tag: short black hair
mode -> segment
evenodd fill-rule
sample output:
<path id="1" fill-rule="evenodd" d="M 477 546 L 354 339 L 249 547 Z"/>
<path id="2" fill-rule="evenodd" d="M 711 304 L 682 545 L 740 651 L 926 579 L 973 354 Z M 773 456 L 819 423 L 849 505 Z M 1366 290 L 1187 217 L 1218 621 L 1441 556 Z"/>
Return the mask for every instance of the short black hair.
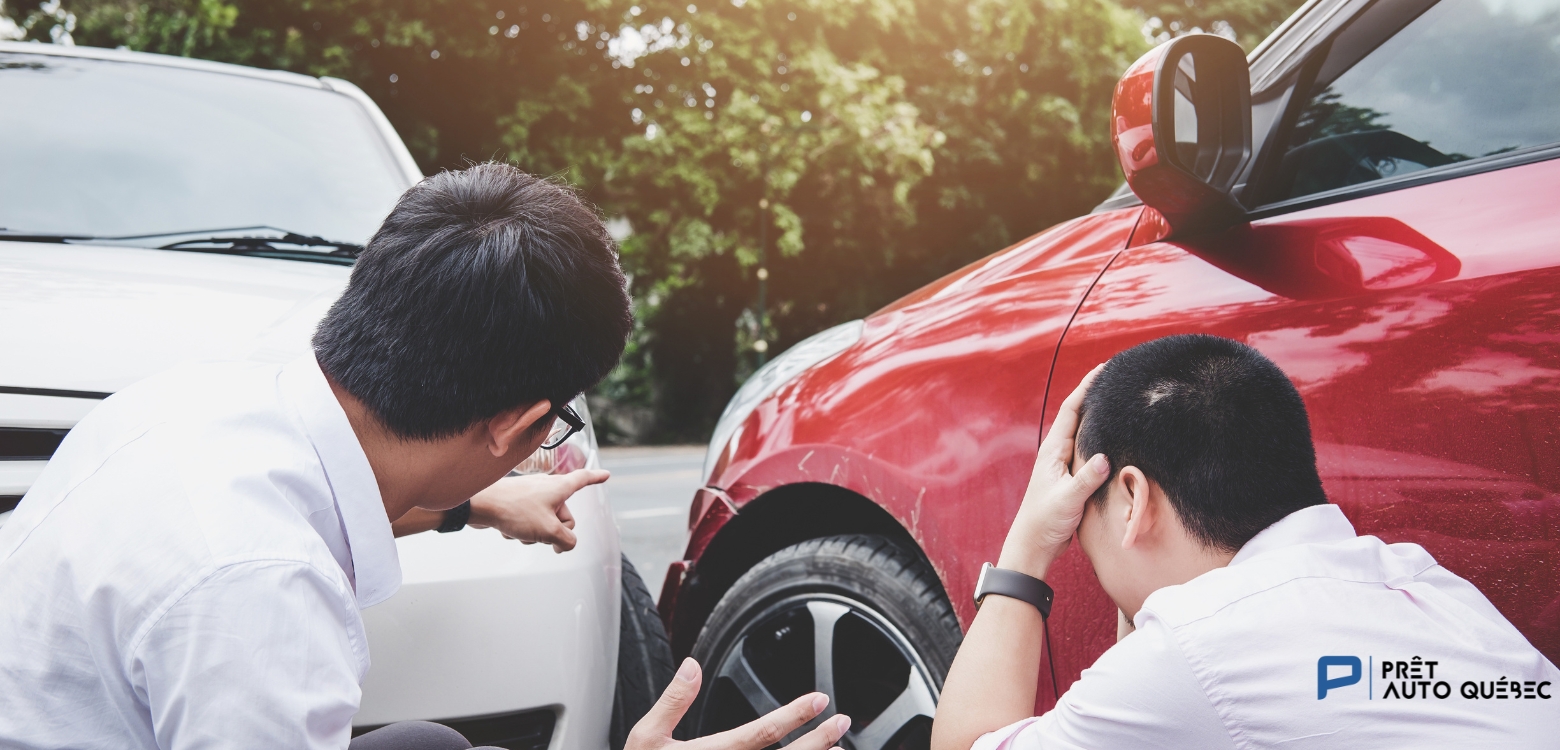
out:
<path id="1" fill-rule="evenodd" d="M 1110 461 L 1112 480 L 1122 467 L 1135 466 L 1164 490 L 1183 525 L 1202 544 L 1225 551 L 1236 551 L 1261 531 L 1297 509 L 1328 503 L 1318 474 L 1307 414 L 1301 396 L 1282 370 L 1256 350 L 1236 341 L 1209 335 L 1193 334 L 1164 337 L 1135 346 L 1110 358 L 1084 398 L 1077 444 L 1081 456 L 1104 453 Z M 1105 500 L 1105 487 L 1094 496 L 1097 503 Z"/>
<path id="2" fill-rule="evenodd" d="M 485 163 L 428 177 L 404 193 L 357 259 L 346 289 L 321 322 L 312 341 L 321 369 L 372 411 L 393 434 L 406 439 L 434 439 L 457 434 L 508 409 L 542 400 L 561 405 L 600 381 L 617 364 L 632 326 L 631 305 L 614 243 L 597 213 L 569 188 L 501 163 Z"/>

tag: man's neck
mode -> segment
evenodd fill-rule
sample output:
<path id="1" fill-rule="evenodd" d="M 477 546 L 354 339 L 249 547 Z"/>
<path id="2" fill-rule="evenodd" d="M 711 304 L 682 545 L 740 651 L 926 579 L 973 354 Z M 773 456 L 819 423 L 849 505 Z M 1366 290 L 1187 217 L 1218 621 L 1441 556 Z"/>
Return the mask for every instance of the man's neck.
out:
<path id="1" fill-rule="evenodd" d="M 1165 555 L 1155 562 L 1153 582 L 1144 589 L 1143 598 L 1136 601 L 1137 607 L 1130 609 L 1133 616 L 1150 594 L 1162 588 L 1187 583 L 1211 571 L 1228 566 L 1235 554 L 1206 546 L 1187 537 L 1185 546 L 1180 546 L 1171 554 Z"/>
<path id="2" fill-rule="evenodd" d="M 342 408 L 373 471 L 387 516 L 393 523 L 418 504 L 418 500 L 429 496 L 427 489 L 436 481 L 426 465 L 431 444 L 404 440 L 391 433 L 363 402 L 351 394 L 327 374 L 326 379 Z"/>

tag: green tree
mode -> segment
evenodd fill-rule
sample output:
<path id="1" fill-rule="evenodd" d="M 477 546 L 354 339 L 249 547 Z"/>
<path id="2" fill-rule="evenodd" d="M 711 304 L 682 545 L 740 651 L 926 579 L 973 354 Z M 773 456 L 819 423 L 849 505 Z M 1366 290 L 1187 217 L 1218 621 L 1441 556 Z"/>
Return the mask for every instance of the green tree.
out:
<path id="1" fill-rule="evenodd" d="M 1063 219 L 1087 211 L 1117 180 L 1106 129 L 1110 95 L 1119 72 L 1145 47 L 1138 17 L 1099 0 L 1035 2 L 965 2 L 884 0 L 792 2 L 749 0 L 702 7 L 670 2 L 645 2 L 636 34 L 646 51 L 632 58 L 636 78 L 629 116 L 644 130 L 624 140 L 622 169 L 608 176 L 599 193 L 634 226 L 624 250 L 644 310 L 646 367 L 623 371 L 650 380 L 639 388 L 662 404 L 660 427 L 668 437 L 700 438 L 758 357 L 750 345 L 761 340 L 777 351 L 828 325 L 864 315 L 937 276 Z M 769 298 L 761 311 L 756 304 L 760 270 L 768 275 Z"/>
<path id="2" fill-rule="evenodd" d="M 1229 36 L 1250 51 L 1303 4 L 1303 0 L 1125 0 L 1124 5 L 1141 11 L 1147 18 L 1144 28 L 1144 34 L 1159 42 L 1182 34 L 1201 31 Z"/>

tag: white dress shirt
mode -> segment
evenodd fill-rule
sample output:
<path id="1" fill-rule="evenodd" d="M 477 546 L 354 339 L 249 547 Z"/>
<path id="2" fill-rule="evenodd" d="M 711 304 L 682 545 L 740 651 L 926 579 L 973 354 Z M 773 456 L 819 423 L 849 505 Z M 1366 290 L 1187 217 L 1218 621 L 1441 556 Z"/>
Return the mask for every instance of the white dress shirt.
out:
<path id="1" fill-rule="evenodd" d="M 359 610 L 390 597 L 401 583 L 396 547 L 372 470 L 342 409 L 311 355 L 285 366 L 189 365 L 143 381 L 106 400 L 73 429 L 0 533 L 0 748 L 265 748 L 345 748 L 370 658 Z"/>
<path id="2" fill-rule="evenodd" d="M 1028 719 L 979 738 L 973 750 L 1048 750 L 1052 748 L 1238 748 L 1557 747 L 1560 725 L 1560 674 L 1472 585 L 1441 567 L 1417 544 L 1386 544 L 1372 536 L 1359 536 L 1336 505 L 1300 509 L 1252 538 L 1227 566 L 1151 594 L 1133 621 L 1137 629 L 1101 656 L 1043 717 Z M 1506 683 L 1505 698 L 1464 698 L 1465 681 L 1494 694 L 1494 682 Z M 1348 664 L 1318 665 L 1325 656 L 1359 659 L 1359 671 Z"/>

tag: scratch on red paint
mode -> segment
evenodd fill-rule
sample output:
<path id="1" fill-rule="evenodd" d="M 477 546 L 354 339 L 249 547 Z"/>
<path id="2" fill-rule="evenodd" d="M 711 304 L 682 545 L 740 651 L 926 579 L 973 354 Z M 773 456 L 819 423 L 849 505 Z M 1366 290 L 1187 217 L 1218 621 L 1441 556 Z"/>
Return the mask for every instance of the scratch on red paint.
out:
<path id="1" fill-rule="evenodd" d="M 804 472 L 806 462 L 814 455 L 814 451 L 809 451 L 801 460 L 798 464 L 797 469 L 800 472 Z"/>
<path id="2" fill-rule="evenodd" d="M 911 532 L 913 537 L 920 541 L 919 522 L 922 510 L 922 503 L 926 490 L 924 485 L 920 490 L 914 502 L 911 514 Z"/>

